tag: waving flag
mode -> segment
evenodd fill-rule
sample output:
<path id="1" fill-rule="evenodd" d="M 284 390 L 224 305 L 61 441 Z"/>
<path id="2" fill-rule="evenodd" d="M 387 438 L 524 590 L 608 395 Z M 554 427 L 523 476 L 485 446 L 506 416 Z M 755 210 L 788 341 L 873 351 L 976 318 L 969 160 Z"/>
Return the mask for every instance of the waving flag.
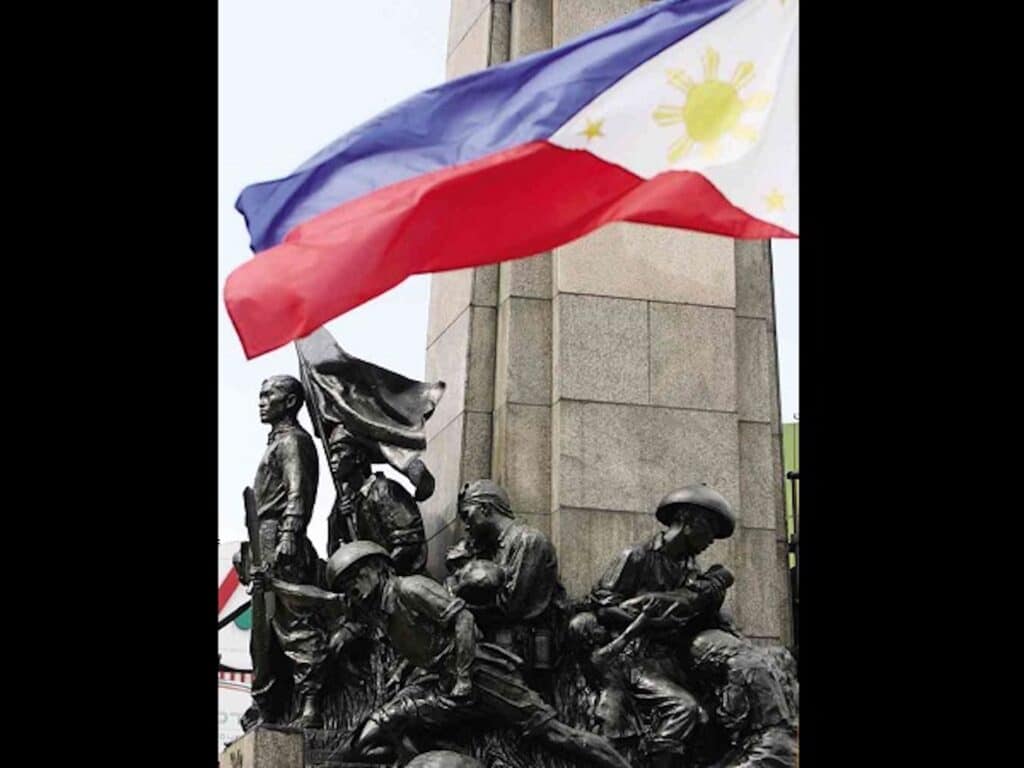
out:
<path id="1" fill-rule="evenodd" d="M 417 95 L 335 141 L 286 178 L 246 187 L 235 206 L 245 216 L 255 256 L 228 276 L 225 303 L 248 357 L 257 356 L 298 338 L 416 274 L 469 267 L 529 256 L 562 245 L 612 221 L 642 222 L 748 239 L 797 236 L 797 0 L 663 0 L 559 47 L 463 77 Z"/>

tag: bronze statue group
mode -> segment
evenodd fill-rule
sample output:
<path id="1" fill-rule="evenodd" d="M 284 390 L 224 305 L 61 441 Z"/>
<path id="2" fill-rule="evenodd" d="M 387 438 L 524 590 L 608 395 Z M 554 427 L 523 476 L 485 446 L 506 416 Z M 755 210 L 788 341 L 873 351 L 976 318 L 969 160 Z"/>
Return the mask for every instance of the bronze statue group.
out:
<path id="1" fill-rule="evenodd" d="M 279 375 L 264 382 L 259 396 L 260 419 L 270 426 L 268 445 L 258 468 L 248 504 L 250 540 L 236 558 L 236 567 L 253 597 L 253 703 L 241 722 L 246 731 L 262 726 L 324 729 L 323 700 L 331 694 L 332 669 L 350 666 L 359 642 L 387 649 L 394 664 L 371 712 L 346 733 L 335 763 L 451 768 L 485 765 L 469 755 L 435 747 L 459 734 L 505 727 L 571 765 L 740 768 L 795 766 L 797 753 L 798 689 L 794 660 L 783 647 L 756 645 L 742 636 L 721 608 L 733 575 L 719 564 L 702 571 L 695 558 L 714 541 L 732 535 L 736 517 L 728 501 L 706 485 L 689 486 L 669 493 L 654 510 L 663 530 L 615 555 L 587 597 L 573 602 L 559 583 L 557 555 L 547 535 L 517 519 L 505 489 L 487 478 L 466 483 L 459 492 L 456 510 L 465 536 L 446 552 L 447 576 L 442 584 L 426 573 L 428 547 L 418 503 L 432 494 L 435 484 L 420 455 L 425 445 L 423 426 L 443 393 L 443 385 L 415 382 L 347 355 L 323 329 L 298 344 L 301 379 Z M 337 498 L 328 523 L 327 562 L 319 558 L 307 535 L 318 484 L 318 459 L 314 439 L 296 419 L 304 403 L 327 454 Z M 569 675 L 585 693 L 587 727 L 572 727 L 559 712 L 556 690 Z M 413 491 L 372 468 L 387 463 L 409 479 Z"/>

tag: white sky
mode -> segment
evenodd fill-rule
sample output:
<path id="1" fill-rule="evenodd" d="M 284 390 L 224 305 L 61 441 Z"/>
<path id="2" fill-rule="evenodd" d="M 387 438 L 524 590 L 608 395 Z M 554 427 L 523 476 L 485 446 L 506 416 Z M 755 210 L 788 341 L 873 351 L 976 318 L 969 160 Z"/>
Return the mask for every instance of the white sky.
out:
<path id="1" fill-rule="evenodd" d="M 229 272 L 251 256 L 244 221 L 232 205 L 244 185 L 285 176 L 330 141 L 397 102 L 444 80 L 450 0 L 309 0 L 287 3 L 276 0 L 219 0 L 219 277 L 221 289 Z M 240 492 L 251 482 L 266 443 L 267 428 L 258 420 L 257 395 L 262 380 L 273 374 L 298 372 L 293 345 L 247 362 L 221 300 L 219 307 L 219 534 L 221 542 L 246 539 Z M 416 276 L 376 299 L 326 325 L 346 351 L 416 379 L 424 376 L 429 276 Z M 797 278 L 798 242 L 776 240 L 774 262 L 783 421 L 791 421 L 798 410 L 798 335 Z M 327 518 L 334 495 L 325 460 L 321 454 L 321 482 L 311 528 L 313 542 L 322 555 Z M 304 408 L 299 420 L 311 428 Z"/>

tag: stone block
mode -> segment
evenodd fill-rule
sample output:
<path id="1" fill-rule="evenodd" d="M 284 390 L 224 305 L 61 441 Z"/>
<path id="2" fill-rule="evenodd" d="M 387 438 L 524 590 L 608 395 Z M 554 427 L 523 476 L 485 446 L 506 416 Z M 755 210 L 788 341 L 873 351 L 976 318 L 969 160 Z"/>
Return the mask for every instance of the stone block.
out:
<path id="1" fill-rule="evenodd" d="M 446 78 L 451 80 L 487 67 L 489 62 L 491 18 L 488 3 L 484 2 L 484 8 L 471 24 L 461 39 L 452 48 L 448 56 L 446 64 Z"/>
<path id="2" fill-rule="evenodd" d="M 461 269 L 431 274 L 428 322 L 427 347 L 429 347 L 471 304 L 473 292 L 473 269 Z"/>
<path id="3" fill-rule="evenodd" d="M 663 227 L 617 221 L 555 250 L 555 285 L 558 292 L 580 293 L 712 306 L 734 307 L 735 303 L 735 260 L 733 239 Z"/>
<path id="4" fill-rule="evenodd" d="M 474 306 L 470 310 L 470 344 L 468 349 L 467 376 L 465 406 L 467 410 L 491 412 L 494 402 L 494 385 L 496 334 L 496 309 L 492 307 Z"/>
<path id="5" fill-rule="evenodd" d="M 551 302 L 543 299 L 531 299 L 511 297 L 503 301 L 498 311 L 498 340 L 497 363 L 495 374 L 497 398 L 499 402 L 513 402 L 540 405 L 549 405 L 552 398 L 551 375 L 552 365 Z"/>
<path id="6" fill-rule="evenodd" d="M 494 264 L 473 268 L 473 274 L 472 302 L 474 305 L 496 307 L 497 301 L 499 270 L 499 265 Z"/>
<path id="7" fill-rule="evenodd" d="M 647 403 L 649 394 L 647 302 L 602 297 L 559 294 L 554 301 L 555 324 L 553 386 L 554 399 L 560 398 L 627 403 Z"/>
<path id="8" fill-rule="evenodd" d="M 651 302 L 650 307 L 650 367 L 652 404 L 708 410 L 736 411 L 735 321 L 732 309 Z"/>
<path id="9" fill-rule="evenodd" d="M 736 314 L 745 317 L 754 317 L 769 320 L 773 317 L 773 302 L 770 257 L 768 241 L 735 240 L 736 278 Z"/>
<path id="10" fill-rule="evenodd" d="M 742 631 L 746 634 L 759 637 L 782 637 L 782 617 L 780 607 L 788 598 L 779 577 L 779 544 L 774 530 L 744 528 L 740 530 L 735 546 L 737 565 L 735 590 L 737 594 L 737 620 Z"/>
<path id="11" fill-rule="evenodd" d="M 550 251 L 530 257 L 504 262 L 499 265 L 499 279 L 498 300 L 503 301 L 511 296 L 548 299 L 552 298 L 552 256 Z"/>
<path id="12" fill-rule="evenodd" d="M 492 413 L 468 412 L 464 414 L 464 426 L 462 452 L 460 468 L 461 478 L 460 484 L 471 480 L 491 477 L 492 419 Z"/>
<path id="13" fill-rule="evenodd" d="M 551 463 L 550 458 L 551 440 L 550 429 L 551 409 L 547 406 L 541 406 L 506 403 L 495 409 L 494 426 L 495 440 L 493 456 L 493 478 L 507 490 L 514 510 L 549 514 L 551 507 Z"/>
<path id="14" fill-rule="evenodd" d="M 304 735 L 300 732 L 288 732 L 261 727 L 247 733 L 228 746 L 220 755 L 219 768 L 304 768 Z"/>
<path id="15" fill-rule="evenodd" d="M 552 514 L 552 540 L 558 550 L 560 575 L 564 585 L 571 596 L 578 599 L 586 595 L 613 561 L 621 550 L 654 534 L 660 527 L 652 515 L 642 515 L 629 512 L 563 507 Z"/>
<path id="16" fill-rule="evenodd" d="M 492 3 L 491 17 L 490 47 L 488 64 L 492 66 L 506 62 L 510 59 L 511 9 L 509 3 L 503 2 Z"/>
<path id="17" fill-rule="evenodd" d="M 603 509 L 650 513 L 665 494 L 674 489 L 691 483 L 706 482 L 720 492 L 733 504 L 739 504 L 739 463 L 737 427 L 734 415 L 663 408 L 581 402 L 562 400 L 556 403 L 552 413 L 553 451 L 556 496 L 552 499 L 553 506 Z"/>
<path id="18" fill-rule="evenodd" d="M 738 409 L 740 420 L 756 421 L 770 424 L 772 415 L 771 392 L 771 357 L 775 350 L 769 350 L 769 340 L 766 321 L 762 320 L 736 317 L 736 354 Z"/>
<path id="19" fill-rule="evenodd" d="M 779 485 L 775 471 L 776 467 L 772 453 L 772 437 L 769 424 L 739 422 L 740 478 L 740 522 L 744 527 L 777 530 L 776 503 L 776 485 Z"/>
<path id="20" fill-rule="evenodd" d="M 457 511 L 457 496 L 462 480 L 463 443 L 465 435 L 466 413 L 460 413 L 429 440 L 424 456 L 425 463 L 435 477 L 435 492 L 430 498 L 420 504 L 426 537 L 430 542 L 428 546 L 428 569 L 435 578 L 444 578 L 444 554 L 449 546 L 454 543 L 455 526 L 450 526 L 432 540 L 430 539 L 455 518 Z"/>
<path id="21" fill-rule="evenodd" d="M 425 366 L 426 378 L 429 382 L 440 379 L 446 382 L 446 389 L 434 413 L 426 423 L 426 432 L 428 443 L 440 431 L 446 427 L 466 406 L 466 396 L 470 357 L 470 333 L 472 312 L 468 308 L 427 348 Z"/>
<path id="22" fill-rule="evenodd" d="M 511 29 L 511 58 L 516 58 L 552 47 L 552 0 L 517 0 L 512 4 Z"/>
<path id="23" fill-rule="evenodd" d="M 449 56 L 464 39 L 470 31 L 474 24 L 487 15 L 487 8 L 492 0 L 451 0 L 447 49 Z"/>
<path id="24" fill-rule="evenodd" d="M 553 44 L 556 46 L 601 26 L 605 25 L 648 4 L 649 0 L 603 0 L 599 3 L 592 0 L 552 0 L 553 28 Z"/>

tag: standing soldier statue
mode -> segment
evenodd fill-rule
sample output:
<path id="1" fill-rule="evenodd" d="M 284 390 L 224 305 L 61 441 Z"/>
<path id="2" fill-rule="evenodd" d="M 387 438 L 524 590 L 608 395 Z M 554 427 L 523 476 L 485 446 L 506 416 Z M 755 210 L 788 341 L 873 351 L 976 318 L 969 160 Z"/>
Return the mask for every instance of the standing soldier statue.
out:
<path id="1" fill-rule="evenodd" d="M 247 731 L 260 724 L 276 722 L 287 703 L 288 687 L 285 677 L 290 676 L 303 705 L 291 724 L 298 727 L 317 727 L 322 723 L 318 698 L 322 686 L 327 645 L 322 620 L 313 607 L 305 608 L 291 601 L 277 600 L 275 604 L 265 586 L 271 579 L 287 584 L 315 584 L 319 561 L 307 533 L 318 484 L 318 459 L 312 437 L 297 423 L 297 415 L 303 403 L 303 385 L 292 376 L 273 376 L 263 383 L 259 398 L 260 419 L 271 427 L 267 447 L 258 467 L 252 489 L 246 489 L 246 509 L 250 540 L 237 564 L 242 580 L 252 584 L 254 618 L 250 642 L 254 669 L 252 692 L 253 706 L 242 716 L 242 727 Z"/>

